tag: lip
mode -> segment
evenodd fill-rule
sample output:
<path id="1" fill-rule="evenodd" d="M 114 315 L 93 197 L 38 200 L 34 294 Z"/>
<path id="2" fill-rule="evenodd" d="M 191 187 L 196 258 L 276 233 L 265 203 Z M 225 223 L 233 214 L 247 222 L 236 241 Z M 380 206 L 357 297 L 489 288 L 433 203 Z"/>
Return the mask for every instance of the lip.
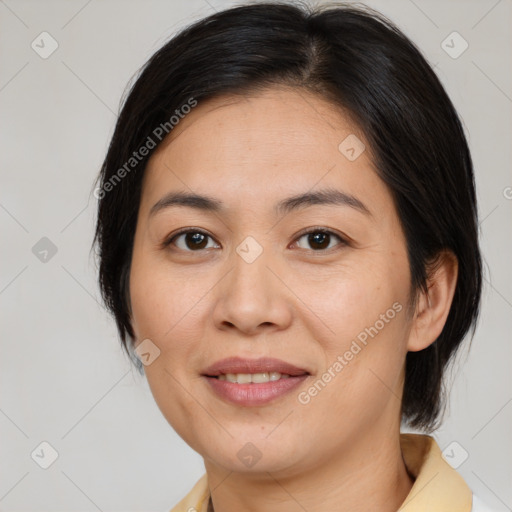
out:
<path id="1" fill-rule="evenodd" d="M 201 375 L 212 377 L 222 374 L 253 373 L 276 372 L 283 374 L 287 374 L 292 377 L 310 374 L 307 370 L 278 359 L 265 357 L 257 359 L 249 359 L 238 357 L 230 357 L 218 361 L 203 371 Z"/>
<path id="2" fill-rule="evenodd" d="M 221 398 L 236 405 L 249 407 L 265 405 L 289 393 L 303 382 L 310 374 L 307 370 L 278 359 L 271 358 L 247 359 L 236 357 L 231 357 L 216 362 L 205 370 L 202 375 L 216 394 Z M 217 379 L 217 375 L 230 373 L 234 374 L 243 373 L 263 373 L 266 372 L 276 372 L 289 375 L 288 378 L 262 383 L 251 383 L 239 384 Z"/>
<path id="3" fill-rule="evenodd" d="M 309 373 L 301 375 L 264 383 L 255 383 L 239 384 L 217 379 L 216 377 L 204 376 L 210 387 L 220 398 L 238 406 L 243 406 L 247 407 L 256 406 L 263 406 L 289 393 L 299 386 L 303 381 L 309 377 Z"/>

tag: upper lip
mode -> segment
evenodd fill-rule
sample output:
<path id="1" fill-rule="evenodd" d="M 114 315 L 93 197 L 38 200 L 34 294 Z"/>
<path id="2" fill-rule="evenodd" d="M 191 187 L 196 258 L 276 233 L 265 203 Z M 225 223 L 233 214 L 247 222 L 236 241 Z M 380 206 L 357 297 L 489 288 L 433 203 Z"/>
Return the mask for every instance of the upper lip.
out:
<path id="1" fill-rule="evenodd" d="M 278 372 L 282 374 L 287 374 L 293 376 L 308 374 L 307 370 L 298 367 L 294 365 L 278 359 L 265 357 L 257 359 L 249 359 L 238 357 L 229 357 L 216 362 L 204 370 L 202 374 L 208 376 L 217 376 L 223 374 L 250 374 L 255 373 Z"/>

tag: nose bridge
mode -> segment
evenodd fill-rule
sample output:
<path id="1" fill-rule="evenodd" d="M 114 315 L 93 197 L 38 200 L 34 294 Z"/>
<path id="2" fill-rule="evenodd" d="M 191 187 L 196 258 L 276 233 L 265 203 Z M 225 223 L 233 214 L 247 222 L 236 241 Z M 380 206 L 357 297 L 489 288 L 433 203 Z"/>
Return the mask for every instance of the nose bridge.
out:
<path id="1" fill-rule="evenodd" d="M 271 250 L 262 246 L 254 237 L 248 236 L 235 248 L 229 259 L 230 271 L 219 290 L 215 307 L 214 318 L 218 326 L 229 323 L 247 332 L 252 331 L 262 324 L 279 324 L 281 328 L 289 319 L 289 312 L 285 297 L 278 289 L 282 284 L 268 267 L 273 268 Z"/>
<path id="2" fill-rule="evenodd" d="M 267 267 L 270 263 L 270 250 L 268 245 L 265 247 L 252 236 L 248 236 L 236 247 L 231 259 L 233 270 L 229 285 L 231 289 L 228 293 L 235 295 L 238 300 L 244 301 L 248 299 L 253 300 L 264 300 L 270 298 L 272 284 L 268 281 L 272 274 Z"/>

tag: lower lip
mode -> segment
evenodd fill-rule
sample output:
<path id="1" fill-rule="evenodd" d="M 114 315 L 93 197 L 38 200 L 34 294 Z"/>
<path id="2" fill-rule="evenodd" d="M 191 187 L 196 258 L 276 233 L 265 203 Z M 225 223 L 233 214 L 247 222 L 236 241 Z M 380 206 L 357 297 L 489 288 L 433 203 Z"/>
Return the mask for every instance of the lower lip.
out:
<path id="1" fill-rule="evenodd" d="M 263 383 L 256 383 L 238 384 L 212 377 L 204 376 L 207 380 L 214 392 L 222 398 L 230 402 L 240 406 L 255 406 L 268 404 L 274 400 L 287 394 L 300 385 L 309 375 L 305 374 Z"/>

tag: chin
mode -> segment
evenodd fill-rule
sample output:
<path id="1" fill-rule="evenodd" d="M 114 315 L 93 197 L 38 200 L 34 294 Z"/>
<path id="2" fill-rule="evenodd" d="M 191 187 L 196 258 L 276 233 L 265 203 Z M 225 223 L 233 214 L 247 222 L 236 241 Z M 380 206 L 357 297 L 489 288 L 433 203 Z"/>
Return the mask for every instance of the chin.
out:
<path id="1" fill-rule="evenodd" d="M 261 438 L 252 437 L 245 432 L 242 438 L 235 437 L 223 446 L 212 449 L 211 443 L 202 454 L 204 458 L 229 471 L 251 474 L 288 471 L 292 465 L 298 464 L 299 455 L 297 451 L 297 443 L 291 443 L 289 435 L 285 445 L 282 436 L 274 439 L 264 439 L 271 430 L 267 430 Z"/>

